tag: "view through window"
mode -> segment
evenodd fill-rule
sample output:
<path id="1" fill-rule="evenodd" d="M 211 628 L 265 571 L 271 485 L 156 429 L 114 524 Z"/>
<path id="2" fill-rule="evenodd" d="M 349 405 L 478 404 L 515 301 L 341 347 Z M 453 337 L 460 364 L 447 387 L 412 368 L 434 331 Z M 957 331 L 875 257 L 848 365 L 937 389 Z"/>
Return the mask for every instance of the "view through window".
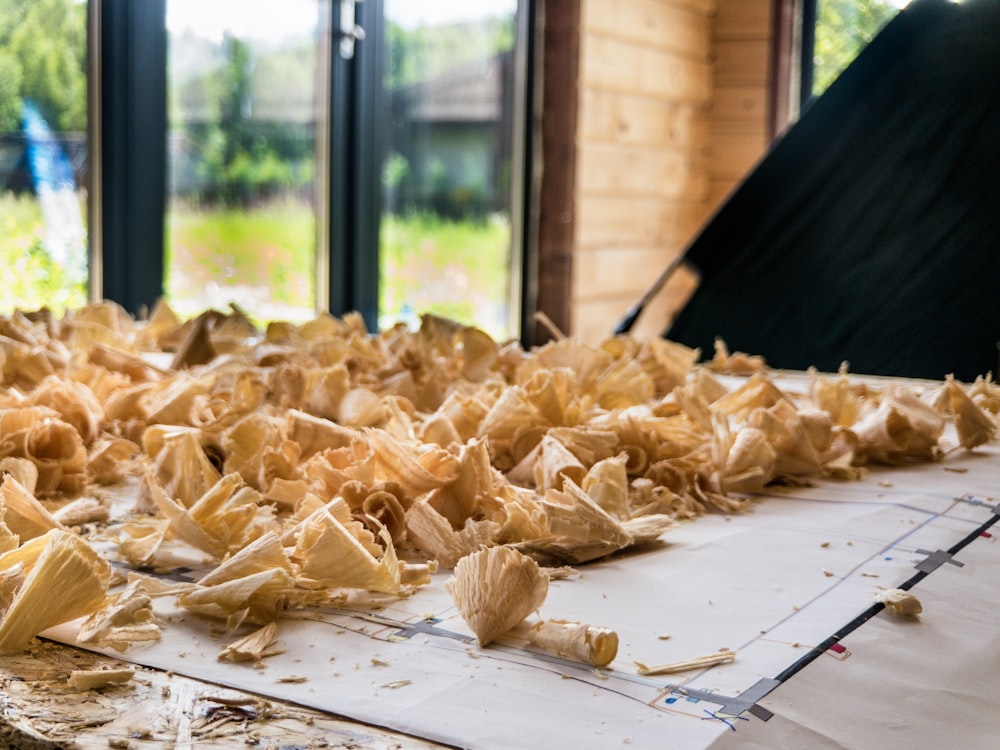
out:
<path id="1" fill-rule="evenodd" d="M 321 45 L 325 36 L 323 0 L 168 0 L 168 162 L 169 174 L 165 253 L 165 295 L 173 307 L 182 314 L 194 314 L 210 307 L 222 310 L 233 301 L 259 320 L 308 318 L 315 314 L 317 303 L 317 138 L 326 117 L 327 68 L 322 62 Z"/>
<path id="2" fill-rule="evenodd" d="M 4 288 L 0 300 L 0 314 L 47 307 L 58 313 L 87 302 L 88 264 L 86 227 L 87 113 L 86 51 L 87 5 L 79 0 L 0 0 L 0 267 L 5 270 Z"/>
<path id="3" fill-rule="evenodd" d="M 382 171 L 383 215 L 380 230 L 380 325 L 384 327 L 400 320 L 416 325 L 416 314 L 428 311 L 479 326 L 499 339 L 511 334 L 512 266 L 512 169 L 515 146 L 515 48 L 517 40 L 517 0 L 491 0 L 480 2 L 385 0 L 384 98 L 388 113 L 388 135 Z"/>
<path id="4" fill-rule="evenodd" d="M 817 0 L 817 6 L 813 57 L 812 94 L 819 95 L 828 87 L 878 33 L 910 0 Z"/>

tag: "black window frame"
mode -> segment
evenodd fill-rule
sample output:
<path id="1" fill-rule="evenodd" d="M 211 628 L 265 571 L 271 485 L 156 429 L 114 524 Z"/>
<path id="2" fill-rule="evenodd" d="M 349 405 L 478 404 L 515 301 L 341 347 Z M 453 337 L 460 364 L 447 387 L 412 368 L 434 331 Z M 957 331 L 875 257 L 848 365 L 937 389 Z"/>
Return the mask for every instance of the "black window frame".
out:
<path id="1" fill-rule="evenodd" d="M 90 88 L 89 101 L 91 184 L 90 190 L 91 296 L 116 301 L 132 314 L 141 315 L 163 295 L 166 206 L 167 62 L 166 0 L 89 0 Z M 379 278 L 379 225 L 382 207 L 381 167 L 386 138 L 385 123 L 374 116 L 380 108 L 382 65 L 379 53 L 384 33 L 383 0 L 366 0 L 355 5 L 356 22 L 365 29 L 365 41 L 356 45 L 354 59 L 339 56 L 341 1 L 330 0 L 326 58 L 329 69 L 328 127 L 323 137 L 325 183 L 320 188 L 327 215 L 321 218 L 317 249 L 323 276 L 317 279 L 318 307 L 336 315 L 358 310 L 372 331 L 377 329 Z M 537 292 L 532 215 L 532 119 L 535 0 L 521 0 L 518 13 L 518 32 L 523 40 L 518 64 L 524 66 L 521 111 L 515 113 L 523 142 L 522 161 L 514 166 L 521 176 L 511 207 L 521 215 L 513 219 L 512 257 L 520 287 L 512 289 L 512 302 L 520 310 L 520 339 L 525 340 L 535 308 Z"/>

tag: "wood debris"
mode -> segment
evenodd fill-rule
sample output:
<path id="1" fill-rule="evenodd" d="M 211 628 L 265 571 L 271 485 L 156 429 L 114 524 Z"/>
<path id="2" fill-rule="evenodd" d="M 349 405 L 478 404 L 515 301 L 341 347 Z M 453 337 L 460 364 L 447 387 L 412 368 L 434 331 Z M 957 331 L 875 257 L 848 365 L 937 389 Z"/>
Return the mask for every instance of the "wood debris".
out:
<path id="1" fill-rule="evenodd" d="M 735 661 L 736 651 L 724 650 L 713 654 L 659 665 L 649 665 L 636 661 L 637 673 L 644 676 L 669 674 L 706 668 Z"/>
<path id="2" fill-rule="evenodd" d="M 445 587 L 452 597 L 460 614 L 475 634 L 480 646 L 486 645 L 521 622 L 530 614 L 540 608 L 547 595 L 549 580 L 541 571 L 535 560 L 508 547 L 493 547 L 478 551 L 461 559 L 455 567 L 454 575 L 446 582 Z"/>
<path id="3" fill-rule="evenodd" d="M 731 352 L 719 341 L 709 366 L 699 365 L 700 352 L 673 342 L 617 337 L 593 346 L 564 337 L 528 352 L 514 342 L 494 342 L 484 331 L 431 315 L 422 316 L 419 331 L 401 325 L 372 334 L 357 313 L 338 318 L 324 314 L 304 323 L 275 322 L 260 331 L 238 307 L 182 322 L 164 302 L 141 324 L 109 302 L 55 316 L 0 316 L 0 608 L 0 647 L 19 650 L 46 624 L 96 614 L 84 635 L 120 647 L 155 634 L 155 623 L 136 619 L 146 606 L 109 598 L 106 555 L 135 568 L 208 567 L 199 581 L 147 594 L 176 596 L 178 605 L 227 624 L 271 624 L 287 609 L 362 591 L 369 596 L 406 596 L 430 582 L 436 565 L 455 569 L 454 591 L 464 591 L 478 565 L 498 563 L 513 579 L 525 574 L 529 595 L 498 624 L 486 597 L 511 597 L 503 587 L 463 595 L 482 644 L 536 610 L 548 579 L 520 559 L 527 556 L 552 566 L 582 564 L 668 535 L 675 522 L 713 511 L 736 513 L 750 504 L 747 496 L 777 481 L 802 481 L 817 475 L 856 480 L 866 465 L 938 460 L 946 423 L 953 421 L 962 447 L 972 449 L 995 438 L 1000 389 L 987 377 L 967 386 L 949 378 L 932 393 L 855 383 L 844 368 L 834 376 L 812 373 L 805 393 L 785 392 L 774 383 L 762 359 Z M 91 491 L 99 485 L 132 482 L 139 495 L 130 515 L 113 514 Z M 34 604 L 54 567 L 68 566 L 59 580 L 85 579 L 65 595 Z M 68 528 L 103 527 L 101 555 Z M 739 372 L 746 376 L 736 388 L 725 385 L 715 372 Z M 151 354 L 172 356 L 168 368 L 151 364 Z M 57 538 L 57 547 L 42 557 L 43 546 Z"/>
<path id="4" fill-rule="evenodd" d="M 109 565 L 95 550 L 75 534 L 58 529 L 54 529 L 0 556 L 0 572 L 20 566 L 27 572 L 0 618 L 0 653 L 15 653 L 24 649 L 37 634 L 50 627 L 94 612 L 104 604 L 110 577 Z"/>
<path id="5" fill-rule="evenodd" d="M 903 617 L 914 617 L 922 613 L 922 605 L 918 598 L 907 590 L 893 588 L 878 592 L 875 596 L 875 601 L 883 604 L 892 614 Z"/>
<path id="6" fill-rule="evenodd" d="M 258 662 L 267 655 L 267 651 L 277 638 L 277 625 L 274 621 L 229 644 L 220 652 L 218 659 L 237 662 L 248 661 Z"/>
<path id="7" fill-rule="evenodd" d="M 538 622 L 531 626 L 527 633 L 527 639 L 532 644 L 561 656 L 578 660 L 596 667 L 605 667 L 613 661 L 617 654 L 619 642 L 617 633 L 610 629 L 567 620 L 550 619 Z"/>
<path id="8" fill-rule="evenodd" d="M 67 681 L 68 686 L 79 691 L 98 690 L 108 687 L 122 685 L 130 681 L 134 675 L 134 669 L 116 669 L 114 670 L 74 670 L 70 675 Z"/>
<path id="9" fill-rule="evenodd" d="M 77 638 L 80 643 L 89 643 L 112 647 L 123 653 L 133 643 L 160 640 L 162 633 L 152 609 L 152 601 L 141 582 L 137 580 L 129 583 L 124 590 L 108 599 L 104 607 L 90 615 L 80 627 Z"/>

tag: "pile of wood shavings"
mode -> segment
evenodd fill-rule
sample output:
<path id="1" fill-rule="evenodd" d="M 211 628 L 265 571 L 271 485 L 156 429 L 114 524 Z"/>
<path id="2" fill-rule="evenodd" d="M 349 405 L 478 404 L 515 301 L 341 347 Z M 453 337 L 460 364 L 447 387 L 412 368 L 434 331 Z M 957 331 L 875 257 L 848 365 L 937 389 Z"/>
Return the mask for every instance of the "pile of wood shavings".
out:
<path id="1" fill-rule="evenodd" d="M 527 352 L 515 343 L 497 343 L 481 330 L 427 315 L 418 332 L 400 326 L 371 335 L 358 315 L 320 316 L 302 325 L 278 321 L 260 332 L 242 311 L 212 312 L 183 322 L 162 302 L 141 324 L 107 302 L 55 317 L 44 312 L 0 318 L 0 652 L 19 652 L 44 628 L 89 614 L 80 631 L 93 642 L 125 649 L 130 642 L 159 637 L 148 597 L 173 594 L 181 607 L 236 625 L 273 623 L 283 609 L 327 602 L 349 590 L 404 597 L 427 582 L 438 565 L 450 568 L 480 548 L 507 545 L 546 564 L 579 564 L 658 538 L 676 522 L 710 511 L 736 512 L 769 483 L 813 477 L 855 478 L 868 463 L 892 464 L 940 458 L 946 420 L 953 419 L 961 446 L 969 450 L 994 438 L 1000 390 L 988 377 L 966 386 L 951 379 L 921 393 L 896 385 L 879 388 L 853 381 L 845 371 L 831 377 L 812 374 L 806 394 L 783 393 L 756 358 L 729 354 L 721 344 L 708 366 L 698 365 L 699 352 L 669 341 L 614 338 L 593 346 L 566 339 Z M 193 556 L 211 571 L 194 583 L 169 586 L 138 578 L 123 593 L 109 594 L 110 570 L 71 529 L 92 529 L 114 559 L 135 568 L 168 569 Z M 137 500 L 126 518 L 112 518 L 95 495 L 100 485 L 137 485 Z M 56 581 L 86 581 L 47 606 L 36 605 Z M 731 389 L 715 374 L 735 369 L 753 372 Z"/>

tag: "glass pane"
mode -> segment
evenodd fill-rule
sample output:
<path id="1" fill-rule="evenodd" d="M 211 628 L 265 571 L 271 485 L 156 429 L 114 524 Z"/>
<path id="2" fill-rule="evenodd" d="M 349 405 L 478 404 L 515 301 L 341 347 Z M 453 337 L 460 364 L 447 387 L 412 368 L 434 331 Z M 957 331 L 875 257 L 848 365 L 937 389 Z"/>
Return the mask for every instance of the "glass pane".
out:
<path id="1" fill-rule="evenodd" d="M 75 0 L 46 0 L 42 1 L 0 0 L 0 267 L 6 271 L 0 302 L 0 313 L 46 306 L 58 313 L 87 302 L 88 267 L 86 225 L 87 113 L 86 44 L 86 3 Z"/>
<path id="2" fill-rule="evenodd" d="M 507 0 L 474 3 L 437 0 L 415 3 L 410 0 L 385 0 L 386 34 L 384 80 L 389 129 L 382 173 L 384 213 L 380 230 L 380 328 L 402 320 L 414 325 L 417 314 L 430 311 L 477 325 L 499 339 L 510 335 L 512 218 L 511 212 L 512 130 L 514 103 L 514 63 L 517 1 Z"/>
<path id="3" fill-rule="evenodd" d="M 166 228 L 165 288 L 168 301 L 181 314 L 193 314 L 210 307 L 221 309 L 234 301 L 260 322 L 275 319 L 304 320 L 316 312 L 317 164 L 317 135 L 325 126 L 326 67 L 323 63 L 323 0 L 168 0 L 168 202 Z"/>
<path id="4" fill-rule="evenodd" d="M 896 15 L 911 0 L 818 0 L 814 56 L 813 95 L 819 95 L 828 87 L 878 33 L 884 25 Z"/>

